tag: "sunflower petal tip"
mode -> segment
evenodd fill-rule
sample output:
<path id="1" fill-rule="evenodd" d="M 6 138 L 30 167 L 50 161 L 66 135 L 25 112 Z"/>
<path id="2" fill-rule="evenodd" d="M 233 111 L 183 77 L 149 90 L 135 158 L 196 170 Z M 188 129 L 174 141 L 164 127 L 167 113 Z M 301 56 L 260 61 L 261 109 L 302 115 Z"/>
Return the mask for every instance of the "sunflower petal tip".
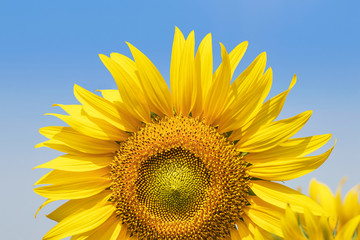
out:
<path id="1" fill-rule="evenodd" d="M 129 47 L 130 48 L 134 46 L 130 43 L 126 41 L 125 42 Z"/>
<path id="2" fill-rule="evenodd" d="M 35 147 L 36 148 L 38 148 L 43 147 L 43 143 L 38 143 L 40 144 L 36 144 Z"/>
<path id="3" fill-rule="evenodd" d="M 221 52 L 222 58 L 223 58 L 228 55 L 228 53 L 225 46 L 220 42 L 219 43 L 221 48 Z"/>
<path id="4" fill-rule="evenodd" d="M 77 84 L 74 84 L 74 88 L 73 89 L 75 93 L 84 88 L 82 88 L 82 87 Z"/>
<path id="5" fill-rule="evenodd" d="M 109 57 L 103 54 L 98 54 L 99 57 L 102 62 L 104 59 L 110 58 Z"/>

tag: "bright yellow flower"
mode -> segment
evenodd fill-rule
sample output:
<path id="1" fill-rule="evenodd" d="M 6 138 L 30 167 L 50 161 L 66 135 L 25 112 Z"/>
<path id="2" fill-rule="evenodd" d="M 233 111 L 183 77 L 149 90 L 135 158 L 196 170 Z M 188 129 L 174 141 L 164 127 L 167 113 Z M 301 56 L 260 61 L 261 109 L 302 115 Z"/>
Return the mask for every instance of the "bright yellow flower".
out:
<path id="1" fill-rule="evenodd" d="M 310 117 L 310 110 L 290 118 L 275 121 L 283 106 L 286 96 L 297 80 L 295 76 L 288 89 L 265 102 L 272 83 L 272 71 L 269 67 L 265 72 L 266 53 L 260 54 L 248 68 L 231 83 L 232 76 L 247 47 L 247 42 L 242 43 L 229 53 L 221 44 L 222 63 L 214 73 L 211 34 L 204 37 L 195 55 L 195 39 L 192 31 L 186 39 L 176 28 L 171 58 L 170 75 L 170 90 L 160 73 L 148 58 L 132 45 L 128 44 L 134 59 L 113 52 L 110 57 L 99 55 L 102 61 L 112 74 L 117 84 L 118 90 L 100 90 L 102 97 L 75 85 L 74 93 L 81 105 L 57 105 L 70 115 L 52 114 L 67 123 L 70 127 L 44 127 L 39 132 L 49 139 L 36 147 L 49 147 L 67 154 L 37 167 L 54 169 L 35 183 L 50 185 L 37 187 L 34 192 L 49 199 L 43 205 L 56 200 L 71 199 L 47 216 L 59 223 L 45 235 L 44 239 L 60 239 L 70 236 L 75 239 L 252 239 L 261 232 L 270 232 L 282 236 L 280 219 L 288 203 L 297 211 L 303 212 L 304 205 L 319 215 L 323 211 L 314 201 L 298 192 L 273 181 L 283 181 L 296 178 L 313 171 L 327 159 L 333 148 L 317 156 L 305 156 L 321 147 L 331 138 L 330 134 L 298 138 L 290 138 L 301 129 Z"/>
<path id="2" fill-rule="evenodd" d="M 359 201 L 360 185 L 353 187 L 346 195 L 343 203 L 341 199 L 341 188 L 344 181 L 339 185 L 336 195 L 333 195 L 329 187 L 315 180 L 312 180 L 309 187 L 310 197 L 321 205 L 326 212 L 326 215 L 316 216 L 310 210 L 305 209 L 304 214 L 297 214 L 292 211 L 291 206 L 287 208 L 286 213 L 282 220 L 282 227 L 285 240 L 308 240 L 306 239 L 315 240 L 360 240 L 360 205 Z"/>

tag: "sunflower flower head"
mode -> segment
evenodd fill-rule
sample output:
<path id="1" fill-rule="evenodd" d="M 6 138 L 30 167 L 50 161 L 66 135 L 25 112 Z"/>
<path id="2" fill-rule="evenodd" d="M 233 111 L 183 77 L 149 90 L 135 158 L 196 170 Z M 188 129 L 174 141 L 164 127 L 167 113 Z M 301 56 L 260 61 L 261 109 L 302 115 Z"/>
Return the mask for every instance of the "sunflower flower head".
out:
<path id="1" fill-rule="evenodd" d="M 320 215 L 315 215 L 307 209 L 304 209 L 304 214 L 295 213 L 289 205 L 282 220 L 282 228 L 285 240 L 296 239 L 313 239 L 346 240 L 353 240 L 360 239 L 360 205 L 359 200 L 360 186 L 358 185 L 353 187 L 346 195 L 343 202 L 341 198 L 341 189 L 346 179 L 343 179 L 340 183 L 337 192 L 334 196 L 328 186 L 313 179 L 310 183 L 309 192 L 310 197 L 320 205 L 325 210 L 326 214 Z"/>
<path id="2" fill-rule="evenodd" d="M 304 206 L 318 216 L 325 211 L 314 201 L 302 194 L 274 181 L 285 181 L 305 175 L 320 166 L 329 156 L 333 147 L 318 156 L 306 156 L 324 145 L 331 138 L 330 134 L 318 135 L 300 138 L 291 138 L 304 126 L 311 114 L 311 110 L 286 119 L 276 120 L 283 107 L 286 97 L 296 82 L 295 75 L 288 89 L 266 101 L 272 82 L 272 68 L 266 69 L 266 53 L 260 54 L 247 69 L 232 81 L 234 72 L 246 50 L 247 42 L 241 43 L 230 52 L 221 44 L 222 63 L 214 72 L 211 34 L 206 35 L 196 51 L 194 31 L 186 38 L 176 27 L 171 57 L 170 76 L 170 89 L 157 69 L 143 53 L 128 43 L 133 59 L 114 52 L 110 56 L 100 55 L 101 60 L 114 77 L 118 90 L 100 90 L 102 97 L 75 84 L 74 93 L 80 105 L 59 105 L 67 114 L 50 114 L 63 120 L 68 126 L 54 126 L 41 128 L 39 132 L 49 139 L 36 147 L 50 147 L 66 154 L 37 167 L 54 169 L 36 182 L 37 187 L 34 191 L 48 200 L 40 207 L 57 200 L 69 200 L 47 216 L 59 223 L 45 235 L 44 239 L 60 239 L 70 236 L 74 239 L 214 239 L 252 239 L 274 234 L 282 238 L 281 219 L 289 203 L 295 212 L 304 213 Z"/>

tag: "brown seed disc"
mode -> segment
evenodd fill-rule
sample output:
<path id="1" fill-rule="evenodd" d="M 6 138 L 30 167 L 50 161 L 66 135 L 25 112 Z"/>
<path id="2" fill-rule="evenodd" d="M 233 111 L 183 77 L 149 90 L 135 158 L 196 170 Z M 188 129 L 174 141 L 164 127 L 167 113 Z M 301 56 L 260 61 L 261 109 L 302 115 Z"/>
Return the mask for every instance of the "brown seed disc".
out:
<path id="1" fill-rule="evenodd" d="M 235 227 L 235 221 L 241 217 L 242 209 L 247 203 L 249 177 L 245 173 L 245 162 L 241 156 L 241 152 L 235 148 L 233 143 L 228 141 L 226 137 L 218 133 L 215 129 L 196 119 L 180 116 L 165 118 L 146 125 L 139 131 L 133 134 L 127 141 L 122 143 L 111 166 L 112 183 L 111 188 L 113 192 L 111 200 L 116 204 L 118 216 L 127 227 L 130 232 L 140 239 L 222 239 L 229 236 L 229 229 Z"/>

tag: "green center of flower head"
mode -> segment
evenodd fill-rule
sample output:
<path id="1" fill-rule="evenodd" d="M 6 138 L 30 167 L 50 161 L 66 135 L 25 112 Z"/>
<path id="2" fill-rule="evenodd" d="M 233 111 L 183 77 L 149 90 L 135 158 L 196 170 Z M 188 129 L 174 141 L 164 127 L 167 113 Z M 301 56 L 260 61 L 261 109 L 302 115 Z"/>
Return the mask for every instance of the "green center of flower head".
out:
<path id="1" fill-rule="evenodd" d="M 210 184 L 207 170 L 201 160 L 192 153 L 181 148 L 174 148 L 149 158 L 139 169 L 139 177 L 136 183 L 137 189 L 137 193 L 141 202 L 156 216 L 165 220 L 184 220 L 192 216 L 201 206 L 207 190 Z"/>
<path id="2" fill-rule="evenodd" d="M 120 145 L 111 167 L 112 185 L 111 183 L 112 196 L 110 200 L 114 202 L 117 209 L 116 213 L 131 234 L 140 239 L 177 239 L 181 240 L 214 239 L 224 239 L 229 237 L 229 229 L 234 228 L 236 221 L 243 215 L 243 207 L 248 203 L 247 199 L 249 188 L 249 178 L 245 171 L 246 164 L 240 151 L 224 136 L 217 132 L 215 128 L 207 125 L 203 122 L 193 118 L 181 116 L 174 116 L 161 119 L 146 125 Z"/>

